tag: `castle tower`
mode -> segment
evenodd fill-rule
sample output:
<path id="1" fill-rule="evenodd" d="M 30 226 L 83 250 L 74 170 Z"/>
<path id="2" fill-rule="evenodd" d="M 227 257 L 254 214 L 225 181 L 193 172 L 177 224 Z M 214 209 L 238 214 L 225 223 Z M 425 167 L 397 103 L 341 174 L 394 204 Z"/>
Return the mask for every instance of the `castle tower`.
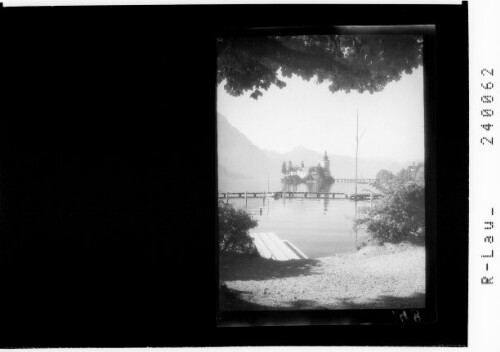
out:
<path id="1" fill-rule="evenodd" d="M 329 161 L 327 153 L 325 150 L 325 154 L 323 158 L 322 163 L 321 162 L 323 169 L 324 167 L 325 176 L 329 176 L 331 175 L 330 170 L 330 159 Z"/>

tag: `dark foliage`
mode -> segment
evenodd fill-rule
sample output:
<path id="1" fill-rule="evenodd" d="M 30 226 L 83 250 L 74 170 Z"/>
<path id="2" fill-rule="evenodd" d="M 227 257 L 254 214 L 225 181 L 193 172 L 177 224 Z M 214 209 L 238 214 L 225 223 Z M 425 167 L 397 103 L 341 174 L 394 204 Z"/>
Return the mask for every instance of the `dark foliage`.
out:
<path id="1" fill-rule="evenodd" d="M 425 166 L 423 162 L 419 162 L 400 170 L 396 175 L 393 175 L 392 172 L 383 169 L 378 172 L 376 176 L 376 182 L 372 184 L 375 188 L 384 193 L 390 192 L 394 187 L 394 185 L 402 183 L 415 183 L 423 187 L 425 186 Z"/>
<path id="2" fill-rule="evenodd" d="M 305 35 L 301 36 L 235 37 L 218 38 L 218 63 L 217 80 L 219 84 L 225 81 L 224 89 L 233 96 L 239 96 L 248 91 L 252 91 L 250 96 L 255 99 L 263 95 L 262 90 L 267 90 L 272 84 L 282 89 L 287 84 L 278 78 L 280 69 L 283 76 L 288 78 L 297 75 L 308 81 L 315 76 L 318 83 L 329 81 L 329 90 L 334 93 L 340 91 L 348 92 L 355 90 L 361 93 L 367 91 L 371 93 L 382 91 L 389 82 L 398 81 L 404 73 L 410 74 L 422 64 L 422 37 L 413 35 Z"/>
<path id="3" fill-rule="evenodd" d="M 221 253 L 230 253 L 253 254 L 255 250 L 253 243 L 253 239 L 249 236 L 248 230 L 257 226 L 257 221 L 252 218 L 244 209 L 237 209 L 232 205 L 219 202 L 218 210 L 219 224 L 219 248 Z"/>
<path id="4" fill-rule="evenodd" d="M 360 210 L 361 216 L 355 220 L 355 227 L 360 226 L 364 227 L 373 239 L 384 242 L 396 243 L 406 241 L 417 244 L 423 244 L 425 240 L 425 186 L 412 182 L 407 183 L 392 183 L 384 196 L 380 202 L 372 207 L 367 207 Z"/>
<path id="5" fill-rule="evenodd" d="M 396 180 L 399 182 L 414 182 L 424 186 L 425 182 L 425 172 L 424 163 L 418 163 L 401 170 L 396 176 Z"/>
<path id="6" fill-rule="evenodd" d="M 391 180 L 395 177 L 392 172 L 384 169 L 382 169 L 377 173 L 376 178 L 376 180 L 380 182 L 387 182 Z"/>

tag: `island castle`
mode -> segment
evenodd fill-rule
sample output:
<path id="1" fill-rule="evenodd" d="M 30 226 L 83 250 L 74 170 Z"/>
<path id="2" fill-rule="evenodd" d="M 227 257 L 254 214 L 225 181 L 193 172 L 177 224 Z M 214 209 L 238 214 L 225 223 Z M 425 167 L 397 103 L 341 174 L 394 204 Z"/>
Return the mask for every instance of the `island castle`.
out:
<path id="1" fill-rule="evenodd" d="M 300 166 L 294 166 L 290 160 L 287 167 L 286 162 L 283 163 L 282 170 L 284 180 L 289 180 L 304 181 L 308 180 L 321 181 L 327 180 L 334 181 L 330 169 L 330 161 L 328 157 L 326 150 L 323 158 L 317 166 L 306 168 L 304 166 L 304 162 L 302 161 Z"/>

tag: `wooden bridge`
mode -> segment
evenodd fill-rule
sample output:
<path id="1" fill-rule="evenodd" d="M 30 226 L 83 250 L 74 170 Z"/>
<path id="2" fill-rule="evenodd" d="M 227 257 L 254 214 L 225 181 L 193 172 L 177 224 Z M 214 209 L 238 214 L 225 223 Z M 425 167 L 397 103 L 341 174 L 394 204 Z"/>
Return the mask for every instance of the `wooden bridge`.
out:
<path id="1" fill-rule="evenodd" d="M 373 193 L 356 193 L 358 194 L 350 193 L 326 192 L 287 192 L 282 191 L 278 192 L 227 192 L 218 194 L 218 198 L 227 200 L 237 198 L 242 198 L 246 199 L 251 198 L 311 198 L 334 199 L 353 199 L 357 200 L 376 199 L 380 198 L 383 194 Z"/>

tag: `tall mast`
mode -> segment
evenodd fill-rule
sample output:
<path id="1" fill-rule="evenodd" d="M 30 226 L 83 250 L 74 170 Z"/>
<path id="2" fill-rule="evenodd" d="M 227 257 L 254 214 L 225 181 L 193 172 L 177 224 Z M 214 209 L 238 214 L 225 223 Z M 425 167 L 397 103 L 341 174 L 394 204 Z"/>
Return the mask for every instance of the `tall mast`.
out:
<path id="1" fill-rule="evenodd" d="M 356 129 L 356 159 L 355 176 L 355 195 L 357 195 L 357 180 L 358 162 L 358 109 L 357 107 L 357 112 Z"/>
<path id="2" fill-rule="evenodd" d="M 358 109 L 357 107 L 356 126 L 356 159 L 355 166 L 356 164 L 355 171 L 355 194 L 354 198 L 355 206 L 355 218 L 357 218 L 357 199 L 358 201 L 357 194 L 357 184 L 358 154 L 358 142 L 359 144 L 358 137 Z M 355 245 L 357 249 L 357 245 L 358 233 L 357 229 L 356 227 L 355 236 Z"/>

